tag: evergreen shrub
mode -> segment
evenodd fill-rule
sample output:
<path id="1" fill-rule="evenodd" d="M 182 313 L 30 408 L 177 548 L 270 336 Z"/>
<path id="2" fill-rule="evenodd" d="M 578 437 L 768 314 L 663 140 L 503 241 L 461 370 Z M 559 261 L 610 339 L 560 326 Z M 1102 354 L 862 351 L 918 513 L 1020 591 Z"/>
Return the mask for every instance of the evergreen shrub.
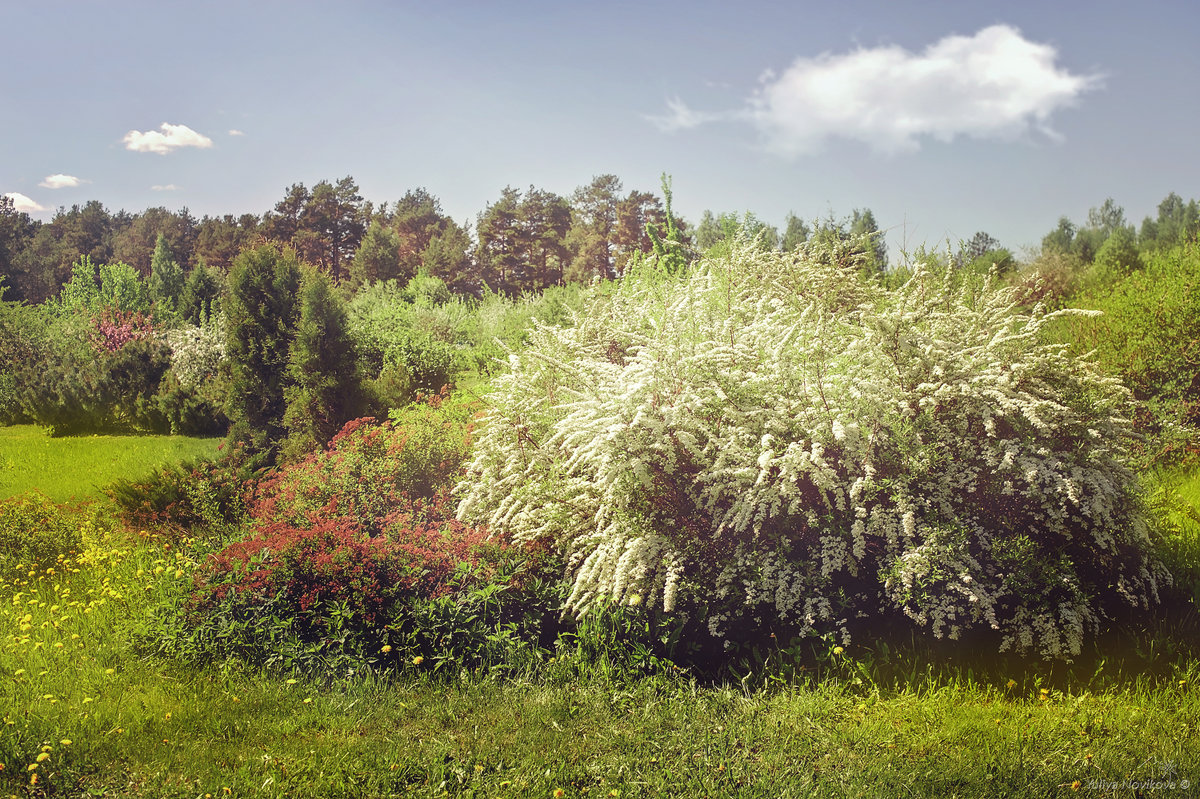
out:
<path id="1" fill-rule="evenodd" d="M 1046 340 L 1044 327 L 1063 312 L 1018 312 L 1014 292 L 981 280 L 964 282 L 920 268 L 894 291 L 858 278 L 858 257 L 850 245 L 835 241 L 808 243 L 793 253 L 771 253 L 740 240 L 722 257 L 703 259 L 678 278 L 650 262 L 636 269 L 572 328 L 538 326 L 526 350 L 509 355 L 509 372 L 494 379 L 471 463 L 460 487 L 459 519 L 485 523 L 518 542 L 551 541 L 561 554 L 572 589 L 567 605 L 578 614 L 602 602 L 653 607 L 697 620 L 727 645 L 778 630 L 783 634 L 876 634 L 903 617 L 937 639 L 980 635 L 997 648 L 1069 660 L 1113 615 L 1148 611 L 1170 577 L 1156 558 L 1138 482 L 1127 464 L 1131 437 L 1129 393 L 1093 364 Z"/>

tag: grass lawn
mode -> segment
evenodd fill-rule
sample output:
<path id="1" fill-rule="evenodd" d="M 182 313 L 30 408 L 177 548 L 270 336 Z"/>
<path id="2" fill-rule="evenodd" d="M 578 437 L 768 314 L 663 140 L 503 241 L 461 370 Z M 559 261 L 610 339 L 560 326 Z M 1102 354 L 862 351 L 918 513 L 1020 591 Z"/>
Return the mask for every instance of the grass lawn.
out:
<path id="1" fill-rule="evenodd" d="M 154 435 L 101 435 L 55 438 L 48 437 L 43 429 L 33 425 L 0 427 L 0 500 L 35 488 L 57 502 L 99 497 L 99 489 L 118 478 L 134 478 L 165 462 L 177 462 L 198 457 L 215 455 L 220 439 Z"/>

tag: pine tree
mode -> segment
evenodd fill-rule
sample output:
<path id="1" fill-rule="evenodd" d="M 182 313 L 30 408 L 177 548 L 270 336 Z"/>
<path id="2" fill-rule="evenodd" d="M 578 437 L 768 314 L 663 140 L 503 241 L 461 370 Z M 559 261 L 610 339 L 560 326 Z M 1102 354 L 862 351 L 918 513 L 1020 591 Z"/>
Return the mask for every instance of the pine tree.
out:
<path id="1" fill-rule="evenodd" d="M 219 310 L 223 286 L 222 274 L 209 267 L 204 260 L 200 259 L 189 275 L 183 289 L 178 308 L 180 317 L 183 321 L 198 325 L 203 324 Z"/>
<path id="2" fill-rule="evenodd" d="M 243 252 L 235 261 L 230 277 L 228 297 L 225 304 L 227 348 L 231 369 L 227 414 L 231 422 L 229 441 L 232 446 L 241 444 L 250 458 L 250 467 L 271 465 L 286 431 L 283 420 L 286 408 L 285 390 L 288 380 L 288 357 L 298 309 L 297 294 L 301 281 L 301 268 L 295 252 L 271 244 Z"/>
<path id="3" fill-rule="evenodd" d="M 284 391 L 287 402 L 284 424 L 289 433 L 287 449 L 293 454 L 325 446 L 344 423 L 357 415 L 363 406 L 362 385 L 344 304 L 324 274 L 313 271 L 305 275 L 299 302 L 299 320 L 291 346 L 288 367 L 289 384 Z"/>
<path id="4" fill-rule="evenodd" d="M 150 297 L 159 312 L 166 316 L 174 316 L 179 307 L 179 303 L 184 290 L 185 280 L 183 270 L 173 258 L 164 234 L 159 233 L 151 262 L 151 272 L 148 285 Z"/>

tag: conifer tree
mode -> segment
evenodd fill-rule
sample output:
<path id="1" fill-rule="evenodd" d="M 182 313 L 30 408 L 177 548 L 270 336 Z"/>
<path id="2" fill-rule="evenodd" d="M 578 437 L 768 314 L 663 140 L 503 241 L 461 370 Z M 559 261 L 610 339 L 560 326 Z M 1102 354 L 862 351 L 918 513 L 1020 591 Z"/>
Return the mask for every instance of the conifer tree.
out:
<path id="1" fill-rule="evenodd" d="M 223 290 L 223 277 L 218 271 L 209 267 L 202 257 L 189 274 L 181 295 L 178 310 L 183 321 L 198 325 L 204 324 L 220 307 L 220 301 Z"/>
<path id="2" fill-rule="evenodd" d="M 313 271 L 305 275 L 299 301 L 299 319 L 290 350 L 288 369 L 289 384 L 284 391 L 287 402 L 284 424 L 289 433 L 288 451 L 297 453 L 323 447 L 334 436 L 344 423 L 358 415 L 363 405 L 363 393 L 359 370 L 344 304 L 324 274 Z"/>
<path id="3" fill-rule="evenodd" d="M 301 281 L 301 269 L 295 251 L 272 245 L 265 245 L 244 252 L 235 260 L 229 283 L 229 293 L 225 304 L 227 345 L 226 350 L 232 366 L 226 413 L 231 421 L 229 443 L 234 446 L 241 444 L 250 458 L 250 467 L 271 465 L 274 461 L 278 445 L 287 432 L 283 421 L 286 408 L 284 391 L 288 381 L 288 357 L 298 309 L 297 295 Z"/>
<path id="4" fill-rule="evenodd" d="M 178 310 L 180 300 L 184 290 L 185 280 L 183 270 L 174 259 L 164 235 L 160 233 L 157 238 L 156 244 L 151 261 L 151 271 L 148 287 L 151 300 L 164 315 L 171 316 Z"/>

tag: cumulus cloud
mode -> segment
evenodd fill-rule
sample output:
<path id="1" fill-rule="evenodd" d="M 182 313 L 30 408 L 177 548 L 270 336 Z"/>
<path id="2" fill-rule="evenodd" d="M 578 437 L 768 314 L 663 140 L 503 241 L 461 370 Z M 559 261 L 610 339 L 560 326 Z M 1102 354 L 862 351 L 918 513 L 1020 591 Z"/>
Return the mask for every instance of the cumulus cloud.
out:
<path id="1" fill-rule="evenodd" d="M 163 155 L 182 147 L 210 148 L 213 144 L 211 139 L 183 125 L 163 123 L 157 131 L 148 131 L 142 132 L 134 130 L 129 131 L 122 140 L 128 150 L 139 152 L 148 152 Z"/>
<path id="2" fill-rule="evenodd" d="M 9 192 L 4 195 L 12 200 L 16 211 L 21 212 L 35 212 L 48 210 L 46 208 L 37 203 L 26 195 L 15 192 Z"/>
<path id="3" fill-rule="evenodd" d="M 157 184 L 150 187 L 154 191 L 176 191 L 179 187 L 174 184 L 170 184 L 160 185 Z"/>
<path id="4" fill-rule="evenodd" d="M 54 189 L 76 187 L 81 185 L 83 181 L 76 177 L 60 173 L 47 176 L 38 185 L 45 188 Z"/>
<path id="5" fill-rule="evenodd" d="M 753 124 L 762 134 L 769 149 L 787 156 L 813 152 L 832 137 L 859 140 L 878 151 L 892 153 L 918 150 L 923 137 L 948 142 L 960 136 L 980 138 L 1014 138 L 1035 129 L 1053 138 L 1059 138 L 1048 122 L 1055 111 L 1073 104 L 1083 93 L 1100 85 L 1098 75 L 1075 75 L 1057 65 L 1058 53 L 1053 46 L 1028 40 L 1014 26 L 994 25 L 971 36 L 949 35 L 916 54 L 894 45 L 798 59 L 780 74 L 766 73 L 744 109 L 720 114 L 696 113 L 677 100 L 658 124 L 664 130 L 678 130 L 717 118 L 742 120 Z"/>

